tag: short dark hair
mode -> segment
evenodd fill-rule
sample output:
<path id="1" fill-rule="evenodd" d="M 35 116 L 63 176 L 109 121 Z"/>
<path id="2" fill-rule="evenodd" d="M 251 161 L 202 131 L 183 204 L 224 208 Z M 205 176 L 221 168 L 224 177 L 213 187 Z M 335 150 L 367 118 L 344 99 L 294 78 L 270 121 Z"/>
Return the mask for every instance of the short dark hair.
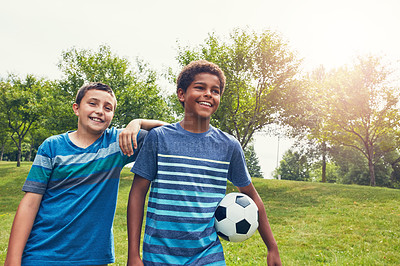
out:
<path id="1" fill-rule="evenodd" d="M 79 106 L 80 104 L 82 99 L 85 95 L 88 90 L 92 90 L 93 89 L 105 91 L 109 93 L 115 100 L 117 103 L 115 95 L 111 87 L 103 83 L 97 82 L 89 82 L 91 83 L 84 84 L 78 91 L 76 95 L 75 104 L 76 102 Z M 116 107 L 115 105 L 114 110 Z"/>
<path id="2" fill-rule="evenodd" d="M 194 80 L 195 76 L 200 73 L 208 73 L 217 76 L 220 82 L 220 91 L 222 95 L 225 85 L 225 76 L 223 72 L 219 67 L 219 66 L 214 63 L 210 62 L 206 60 L 199 60 L 197 61 L 193 61 L 184 67 L 180 73 L 177 79 L 177 90 L 182 89 L 185 93 L 189 86 Z"/>

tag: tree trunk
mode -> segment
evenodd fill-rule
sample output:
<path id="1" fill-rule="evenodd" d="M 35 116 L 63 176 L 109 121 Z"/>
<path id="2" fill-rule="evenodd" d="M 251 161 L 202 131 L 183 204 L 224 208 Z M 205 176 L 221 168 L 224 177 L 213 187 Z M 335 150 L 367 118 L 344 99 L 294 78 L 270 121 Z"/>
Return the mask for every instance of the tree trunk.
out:
<path id="1" fill-rule="evenodd" d="M 5 142 L 3 142 L 2 145 L 1 150 L 0 161 L 3 161 L 4 152 L 5 146 Z"/>
<path id="2" fill-rule="evenodd" d="M 325 183 L 326 183 L 326 143 L 324 142 L 322 142 L 322 182 Z"/>
<path id="3" fill-rule="evenodd" d="M 375 176 L 374 164 L 373 161 L 374 157 L 373 146 L 371 146 L 368 151 L 368 162 L 370 177 L 370 184 L 371 186 L 375 186 L 376 185 Z"/>
<path id="4" fill-rule="evenodd" d="M 22 145 L 22 141 L 23 140 L 19 139 L 18 146 L 17 162 L 17 167 L 20 167 L 21 163 L 21 159 L 22 151 L 21 147 Z"/>
<path id="5" fill-rule="evenodd" d="M 375 186 L 376 185 L 375 176 L 374 165 L 371 160 L 370 162 L 369 160 L 369 164 L 370 180 L 370 184 L 371 186 Z"/>

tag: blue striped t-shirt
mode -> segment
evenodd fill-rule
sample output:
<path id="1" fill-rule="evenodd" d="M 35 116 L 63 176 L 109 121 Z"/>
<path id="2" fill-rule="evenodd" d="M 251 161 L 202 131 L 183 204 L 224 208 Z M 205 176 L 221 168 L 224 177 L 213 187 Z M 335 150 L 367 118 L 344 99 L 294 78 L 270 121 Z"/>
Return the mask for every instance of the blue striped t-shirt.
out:
<path id="1" fill-rule="evenodd" d="M 147 265 L 225 265 L 223 252 L 221 244 L 214 228 L 214 212 L 219 202 L 225 195 L 227 179 L 239 187 L 248 186 L 251 181 L 245 163 L 243 152 L 239 143 L 234 137 L 213 127 L 204 133 L 192 133 L 183 129 L 178 122 L 174 124 L 153 129 L 146 138 L 133 168 L 132 172 L 152 181 L 148 202 L 145 232 L 143 243 L 143 262 Z"/>
<path id="2" fill-rule="evenodd" d="M 28 240 L 23 253 L 22 265 L 95 265 L 106 264 L 114 262 L 114 248 L 112 226 L 115 212 L 120 173 L 123 166 L 135 159 L 136 155 L 130 157 L 123 155 L 118 142 L 119 130 L 112 128 L 106 130 L 100 138 L 87 148 L 81 148 L 72 143 L 67 133 L 50 137 L 43 142 L 39 149 L 24 185 L 22 191 L 44 194 Z M 146 131 L 141 130 L 138 136 L 138 145 L 142 144 Z"/>

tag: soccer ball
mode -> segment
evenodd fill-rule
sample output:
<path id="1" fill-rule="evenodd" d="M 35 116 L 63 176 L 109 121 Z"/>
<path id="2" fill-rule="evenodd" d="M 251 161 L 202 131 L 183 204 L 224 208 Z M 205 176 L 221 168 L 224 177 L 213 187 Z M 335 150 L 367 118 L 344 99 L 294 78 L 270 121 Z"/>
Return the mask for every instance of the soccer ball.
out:
<path id="1" fill-rule="evenodd" d="M 228 194 L 221 200 L 216 209 L 214 218 L 215 220 L 215 228 L 217 233 L 222 239 L 233 242 L 241 242 L 251 237 L 258 228 L 258 207 L 250 197 L 242 193 L 233 192 Z"/>

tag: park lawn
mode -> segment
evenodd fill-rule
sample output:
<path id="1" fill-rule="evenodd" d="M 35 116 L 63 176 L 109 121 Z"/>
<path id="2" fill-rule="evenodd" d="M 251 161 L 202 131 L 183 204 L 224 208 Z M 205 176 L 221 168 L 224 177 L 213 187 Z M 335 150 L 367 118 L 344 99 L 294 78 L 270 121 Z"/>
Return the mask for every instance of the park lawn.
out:
<path id="1" fill-rule="evenodd" d="M 343 185 L 275 180 L 252 179 L 265 204 L 272 229 L 278 244 L 283 265 L 400 265 L 400 190 L 352 185 Z M 19 202 L 23 195 L 21 188 L 31 164 L 23 162 L 21 167 L 17 168 L 15 162 L 0 162 L 0 262 L 4 263 L 7 247 L 9 234 L 13 218 Z M 227 265 L 266 265 L 266 257 L 267 251 L 257 231 L 250 239 L 240 243 L 234 243 L 222 241 L 226 257 Z M 126 221 L 126 211 L 128 195 L 132 179 L 132 175 L 126 167 L 122 172 L 120 189 L 114 225 L 116 260 L 115 265 L 126 265 L 127 244 Z M 234 191 L 234 187 L 228 184 L 228 192 Z"/>

